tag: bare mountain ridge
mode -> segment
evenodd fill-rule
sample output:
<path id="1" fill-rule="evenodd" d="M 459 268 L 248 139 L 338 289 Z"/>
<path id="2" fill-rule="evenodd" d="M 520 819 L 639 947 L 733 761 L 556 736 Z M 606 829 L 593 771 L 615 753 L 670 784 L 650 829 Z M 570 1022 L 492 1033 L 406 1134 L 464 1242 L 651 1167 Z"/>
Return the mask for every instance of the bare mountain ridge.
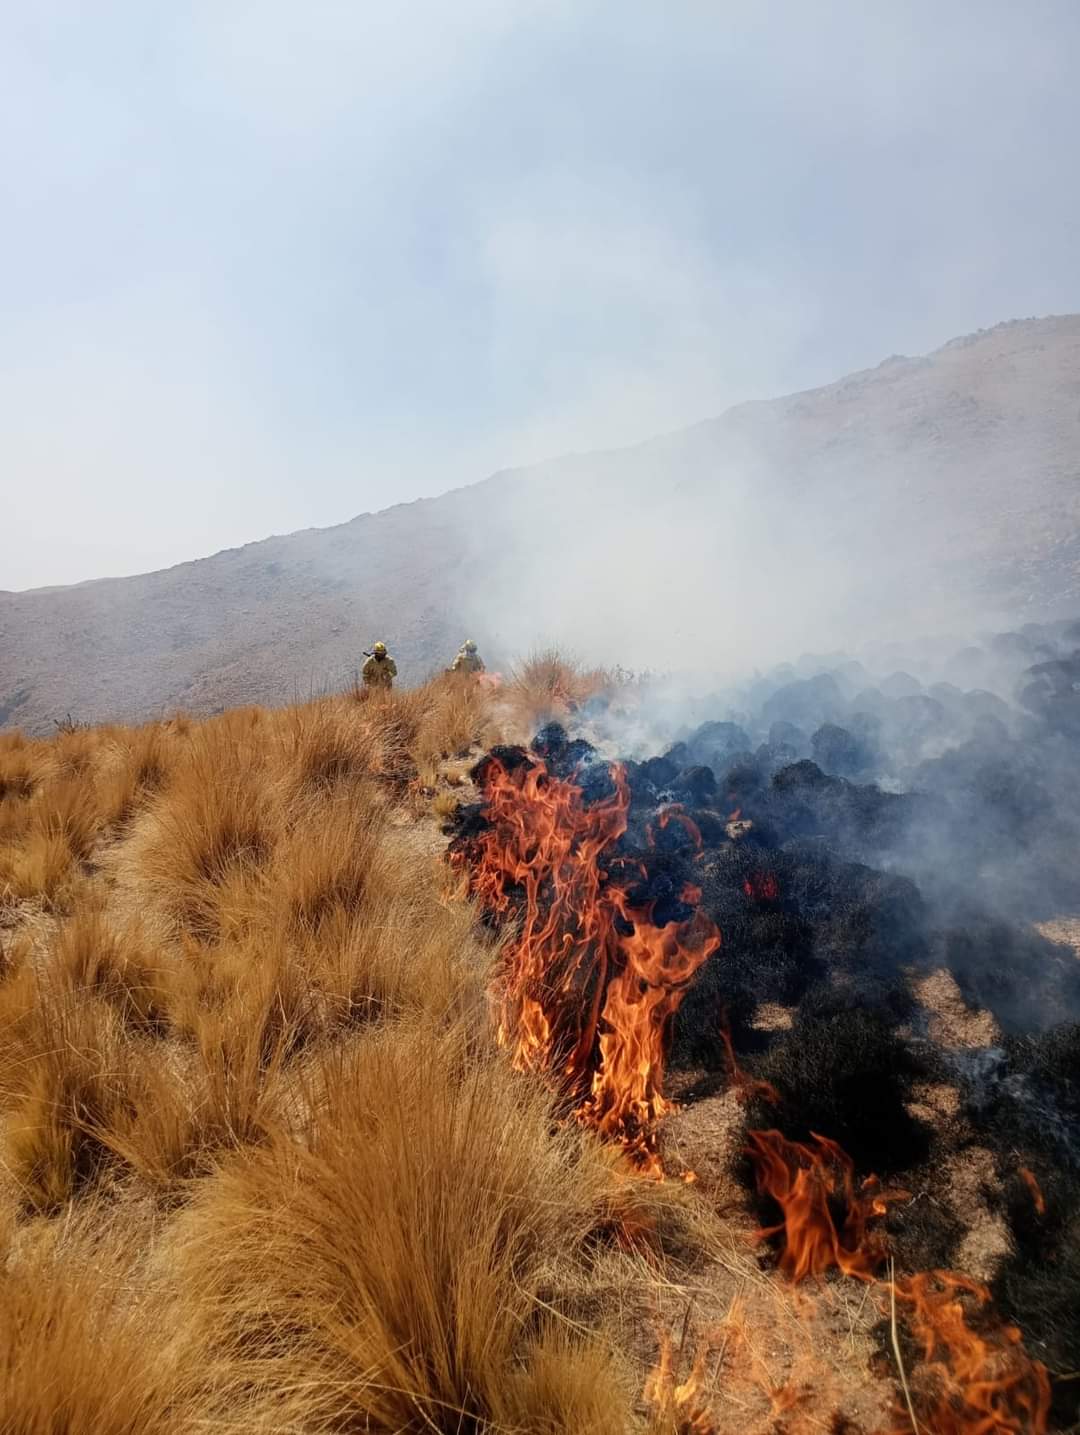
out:
<path id="1" fill-rule="evenodd" d="M 809 593 L 858 554 L 858 572 L 833 599 L 868 616 L 901 610 L 913 621 L 1052 618 L 1080 612 L 1080 315 L 1012 322 L 951 342 L 925 358 L 894 358 L 822 388 L 733 408 L 720 417 L 632 448 L 568 457 L 527 469 L 503 472 L 470 487 L 356 518 L 342 525 L 271 538 L 156 573 L 0 595 L 0 724 L 39 733 L 67 714 L 88 721 L 144 719 L 178 707 L 201 712 L 244 702 L 277 703 L 348 682 L 358 667 L 360 650 L 379 634 L 391 641 L 403 678 L 419 678 L 445 662 L 468 630 L 495 656 L 519 645 L 523 630 L 560 637 L 559 607 L 545 611 L 553 586 L 573 611 L 591 554 L 623 541 L 609 519 L 630 514 L 667 525 L 667 532 L 739 534 L 750 506 L 792 533 L 809 534 L 799 554 Z"/>

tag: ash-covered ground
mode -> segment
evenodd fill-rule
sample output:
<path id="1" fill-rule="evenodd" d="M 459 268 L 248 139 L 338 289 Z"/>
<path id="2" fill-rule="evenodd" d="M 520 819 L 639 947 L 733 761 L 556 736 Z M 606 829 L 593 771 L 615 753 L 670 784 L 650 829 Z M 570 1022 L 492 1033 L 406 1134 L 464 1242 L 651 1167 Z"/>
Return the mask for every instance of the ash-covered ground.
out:
<path id="1" fill-rule="evenodd" d="M 722 945 L 695 976 L 672 1023 L 669 1063 L 684 1104 L 706 1099 L 730 1078 L 726 1030 L 743 1071 L 775 1088 L 779 1102 L 758 1101 L 749 1121 L 804 1142 L 817 1132 L 845 1147 L 861 1176 L 872 1172 L 914 1194 L 888 1208 L 889 1236 L 901 1269 L 962 1268 L 979 1258 L 962 1204 L 978 1207 L 990 1236 L 983 1267 L 1001 1315 L 1021 1326 L 1029 1348 L 1052 1372 L 1056 1418 L 1064 1428 L 1080 1419 L 1080 1072 L 1080 948 L 1069 940 L 1080 911 L 1080 622 L 995 634 L 962 646 L 940 643 L 804 660 L 761 676 L 737 691 L 692 697 L 673 684 L 639 685 L 541 730 L 529 748 L 496 750 L 506 764 L 541 759 L 553 775 L 575 778 L 588 804 L 612 795 L 611 758 L 624 760 L 630 796 L 626 830 L 605 861 L 607 877 L 657 924 L 688 919 L 696 905 L 720 928 Z M 458 843 L 484 821 L 482 804 L 458 814 Z"/>

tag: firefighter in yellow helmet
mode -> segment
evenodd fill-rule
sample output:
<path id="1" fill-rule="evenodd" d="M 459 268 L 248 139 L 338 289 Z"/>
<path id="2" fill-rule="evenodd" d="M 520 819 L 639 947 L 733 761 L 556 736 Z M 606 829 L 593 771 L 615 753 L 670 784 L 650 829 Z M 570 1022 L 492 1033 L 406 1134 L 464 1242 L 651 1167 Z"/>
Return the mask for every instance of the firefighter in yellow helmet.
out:
<path id="1" fill-rule="evenodd" d="M 476 643 L 471 639 L 467 639 L 462 645 L 451 666 L 451 671 L 469 674 L 480 674 L 486 671 L 485 665 L 478 653 Z"/>
<path id="2" fill-rule="evenodd" d="M 365 651 L 365 661 L 361 673 L 364 688 L 390 689 L 397 674 L 396 664 L 388 652 L 385 643 L 377 641 L 370 652 Z"/>

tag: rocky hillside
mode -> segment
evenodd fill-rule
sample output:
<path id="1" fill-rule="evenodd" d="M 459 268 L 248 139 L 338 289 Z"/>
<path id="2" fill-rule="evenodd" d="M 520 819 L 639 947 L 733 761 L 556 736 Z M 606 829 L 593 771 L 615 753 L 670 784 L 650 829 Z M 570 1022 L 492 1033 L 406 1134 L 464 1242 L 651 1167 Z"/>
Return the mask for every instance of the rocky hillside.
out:
<path id="1" fill-rule="evenodd" d="M 497 659 L 537 638 L 569 639 L 588 655 L 591 635 L 603 629 L 605 657 L 639 664 L 663 637 L 676 661 L 702 657 L 718 600 L 738 593 L 742 634 L 784 632 L 786 652 L 814 623 L 833 637 L 846 617 L 879 623 L 1018 622 L 1080 611 L 1080 315 L 1009 323 L 952 342 L 925 358 L 897 358 L 814 391 L 736 407 L 717 419 L 631 449 L 563 459 L 325 529 L 272 538 L 149 575 L 0 595 L 0 724 L 42 733 L 67 714 L 84 721 L 135 720 L 180 707 L 201 713 L 246 702 L 278 703 L 348 683 L 362 650 L 377 635 L 391 642 L 403 679 L 418 679 L 445 663 L 468 630 Z"/>

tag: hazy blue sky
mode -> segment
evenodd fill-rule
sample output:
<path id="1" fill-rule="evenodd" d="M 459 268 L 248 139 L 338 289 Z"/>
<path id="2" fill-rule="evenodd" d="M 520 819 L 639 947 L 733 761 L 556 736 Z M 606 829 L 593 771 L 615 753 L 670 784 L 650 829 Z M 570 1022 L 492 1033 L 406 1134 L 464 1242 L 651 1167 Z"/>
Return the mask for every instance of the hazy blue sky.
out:
<path id="1" fill-rule="evenodd" d="M 616 445 L 715 414 L 734 401 L 811 385 L 1006 318 L 1080 309 L 1080 8 L 1076 0 L 882 0 L 684 3 L 496 0 L 119 2 L 6 4 L 0 68 L 0 589 L 145 570 L 298 527 L 331 523 L 571 449 Z"/>

